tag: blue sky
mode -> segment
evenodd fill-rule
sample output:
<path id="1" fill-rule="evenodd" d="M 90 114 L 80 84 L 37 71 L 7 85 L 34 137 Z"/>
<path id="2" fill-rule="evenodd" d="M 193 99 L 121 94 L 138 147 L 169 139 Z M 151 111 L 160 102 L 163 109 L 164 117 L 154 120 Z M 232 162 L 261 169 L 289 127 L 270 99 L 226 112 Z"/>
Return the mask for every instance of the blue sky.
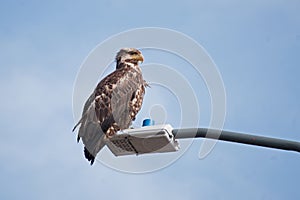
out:
<path id="1" fill-rule="evenodd" d="M 103 1 L 53 1 L 49 2 L 33 1 L 0 1 L 0 53 L 1 123 L 0 158 L 1 188 L 0 199 L 7 199 L 80 199 L 84 198 L 91 199 L 107 198 L 112 199 L 129 198 L 134 199 L 266 199 L 299 199 L 300 155 L 295 153 L 221 142 L 220 141 L 206 159 L 198 160 L 198 154 L 201 140 L 194 141 L 190 149 L 179 159 L 167 168 L 151 173 L 137 175 L 119 172 L 98 163 L 91 167 L 83 157 L 82 144 L 76 144 L 76 137 L 71 131 L 76 119 L 73 119 L 72 106 L 73 84 L 81 64 L 90 51 L 98 44 L 112 35 L 133 28 L 153 26 L 174 29 L 190 36 L 204 47 L 217 65 L 224 82 L 227 98 L 227 113 L 224 129 L 240 131 L 300 141 L 299 115 L 300 111 L 300 87 L 298 82 L 300 60 L 298 54 L 300 47 L 300 18 L 298 1 L 195 1 L 152 1 L 144 2 L 132 0 L 119 2 Z M 209 109 L 202 108 L 203 116 L 209 116 Z M 205 119 L 200 125 L 207 126 Z"/>

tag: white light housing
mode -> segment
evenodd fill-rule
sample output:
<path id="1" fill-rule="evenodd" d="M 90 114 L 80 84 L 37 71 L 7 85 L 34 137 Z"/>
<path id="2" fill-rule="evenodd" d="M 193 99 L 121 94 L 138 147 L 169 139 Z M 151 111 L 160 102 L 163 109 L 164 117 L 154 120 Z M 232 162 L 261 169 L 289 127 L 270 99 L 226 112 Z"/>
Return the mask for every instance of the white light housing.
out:
<path id="1" fill-rule="evenodd" d="M 174 152 L 179 150 L 179 144 L 175 139 L 172 133 L 173 129 L 171 125 L 168 124 L 164 125 L 145 126 L 140 128 L 131 129 L 127 129 L 122 131 L 106 142 L 107 146 L 112 152 L 116 156 L 131 155 L 136 154 L 136 155 L 140 154 L 153 153 Z"/>

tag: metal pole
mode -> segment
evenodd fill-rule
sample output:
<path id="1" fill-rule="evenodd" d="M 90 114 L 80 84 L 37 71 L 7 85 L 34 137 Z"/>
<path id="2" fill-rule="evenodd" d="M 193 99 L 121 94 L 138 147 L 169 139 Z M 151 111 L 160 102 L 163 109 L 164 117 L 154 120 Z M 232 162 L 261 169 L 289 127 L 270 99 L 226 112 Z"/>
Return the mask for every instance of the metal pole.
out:
<path id="1" fill-rule="evenodd" d="M 234 132 L 229 131 L 212 129 L 204 128 L 188 128 L 184 129 L 173 129 L 173 131 L 172 132 L 176 139 L 193 138 L 197 138 L 199 137 L 226 141 L 239 143 L 259 146 L 285 150 L 300 152 L 300 142 L 281 139 L 262 136 L 253 135 L 249 134 Z"/>

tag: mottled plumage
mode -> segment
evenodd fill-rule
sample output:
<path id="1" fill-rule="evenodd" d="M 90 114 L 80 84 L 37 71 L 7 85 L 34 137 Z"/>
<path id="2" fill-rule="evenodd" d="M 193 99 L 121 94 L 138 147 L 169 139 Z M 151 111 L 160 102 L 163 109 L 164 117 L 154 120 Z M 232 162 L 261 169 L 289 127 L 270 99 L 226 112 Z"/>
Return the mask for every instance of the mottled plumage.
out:
<path id="1" fill-rule="evenodd" d="M 73 130 L 80 124 L 77 140 L 78 142 L 81 138 L 85 146 L 84 151 L 85 157 L 93 164 L 95 158 L 97 154 L 105 145 L 105 141 L 114 135 L 117 131 L 129 128 L 132 122 L 141 108 L 145 91 L 145 87 L 147 85 L 142 76 L 141 70 L 138 65 L 139 61 L 143 61 L 143 57 L 140 51 L 133 48 L 124 48 L 119 51 L 116 57 L 116 70 L 99 82 L 96 88 L 86 102 L 83 110 L 82 117 Z"/>

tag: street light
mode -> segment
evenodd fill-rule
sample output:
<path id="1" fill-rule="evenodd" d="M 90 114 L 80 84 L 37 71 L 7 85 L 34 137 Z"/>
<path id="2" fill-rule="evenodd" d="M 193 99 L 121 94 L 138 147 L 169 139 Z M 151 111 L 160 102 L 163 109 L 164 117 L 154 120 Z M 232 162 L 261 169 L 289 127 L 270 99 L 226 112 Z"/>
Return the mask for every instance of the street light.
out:
<path id="1" fill-rule="evenodd" d="M 155 125 L 140 127 L 142 128 L 128 129 L 124 130 L 106 142 L 107 146 L 115 156 L 122 156 L 126 155 L 155 153 L 174 152 L 180 150 L 178 139 L 196 138 L 205 138 L 245 144 L 278 149 L 300 152 L 300 142 L 262 136 L 260 136 L 243 133 L 229 131 L 204 128 L 196 128 L 174 129 L 168 124 L 163 125 Z"/>
<path id="2" fill-rule="evenodd" d="M 172 133 L 176 139 L 193 138 L 191 137 L 200 138 L 208 138 L 212 139 L 225 141 L 245 144 L 258 146 L 278 149 L 285 150 L 300 152 L 300 142 L 276 138 L 261 136 L 254 135 L 250 134 L 235 132 L 223 130 L 210 129 L 206 128 L 189 128 L 185 129 L 173 129 Z"/>

